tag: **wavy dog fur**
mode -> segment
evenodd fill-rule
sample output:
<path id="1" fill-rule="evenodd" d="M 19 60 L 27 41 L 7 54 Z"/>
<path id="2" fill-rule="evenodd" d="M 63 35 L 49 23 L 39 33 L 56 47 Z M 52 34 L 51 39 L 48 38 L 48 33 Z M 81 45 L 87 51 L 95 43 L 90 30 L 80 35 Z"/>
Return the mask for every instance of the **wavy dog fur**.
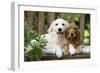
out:
<path id="1" fill-rule="evenodd" d="M 66 29 L 65 31 L 65 35 L 68 45 L 72 44 L 75 49 L 75 53 L 80 53 L 81 52 L 80 47 L 80 46 L 82 43 L 80 36 L 82 36 L 80 34 L 80 30 L 79 29 L 76 25 L 75 23 L 71 23 Z"/>

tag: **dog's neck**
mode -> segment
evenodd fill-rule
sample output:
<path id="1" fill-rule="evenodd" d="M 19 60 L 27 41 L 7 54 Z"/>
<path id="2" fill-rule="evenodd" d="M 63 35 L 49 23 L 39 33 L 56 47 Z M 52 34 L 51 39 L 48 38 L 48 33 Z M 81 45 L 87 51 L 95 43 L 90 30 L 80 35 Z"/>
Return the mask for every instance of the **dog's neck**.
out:
<path id="1" fill-rule="evenodd" d="M 65 36 L 62 37 L 64 38 L 58 38 L 57 44 L 58 43 L 60 46 L 61 44 L 61 47 L 67 43 L 66 38 L 65 40 Z"/>

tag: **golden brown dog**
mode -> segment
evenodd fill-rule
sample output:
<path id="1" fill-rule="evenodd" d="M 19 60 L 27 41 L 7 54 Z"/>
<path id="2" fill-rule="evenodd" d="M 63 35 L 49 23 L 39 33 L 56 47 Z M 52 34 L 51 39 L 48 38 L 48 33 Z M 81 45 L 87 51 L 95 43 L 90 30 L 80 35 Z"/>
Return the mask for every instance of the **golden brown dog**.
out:
<path id="1" fill-rule="evenodd" d="M 72 44 L 75 49 L 75 53 L 81 53 L 80 46 L 82 43 L 80 37 L 80 31 L 78 27 L 77 27 L 75 23 L 71 23 L 65 31 L 65 36 L 68 43 L 68 45 L 67 43 L 68 47 L 66 48 L 64 48 L 64 54 L 65 56 L 67 52 L 68 53 L 69 45 Z"/>

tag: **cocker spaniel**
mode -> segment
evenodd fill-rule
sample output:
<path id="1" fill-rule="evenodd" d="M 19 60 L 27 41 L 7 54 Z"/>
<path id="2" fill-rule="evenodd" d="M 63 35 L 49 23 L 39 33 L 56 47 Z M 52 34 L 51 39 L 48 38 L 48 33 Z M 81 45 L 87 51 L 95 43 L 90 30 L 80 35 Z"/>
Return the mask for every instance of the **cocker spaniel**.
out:
<path id="1" fill-rule="evenodd" d="M 71 55 L 73 55 L 77 53 L 81 53 L 81 50 L 80 45 L 82 44 L 80 36 L 80 31 L 78 27 L 77 27 L 75 23 L 71 23 L 66 29 L 65 31 L 65 35 L 67 42 L 68 47 L 66 48 L 64 48 L 65 52 L 63 53 L 67 54 L 65 53 L 69 51 L 66 51 L 67 50 L 65 49 L 69 49 L 70 56 Z"/>

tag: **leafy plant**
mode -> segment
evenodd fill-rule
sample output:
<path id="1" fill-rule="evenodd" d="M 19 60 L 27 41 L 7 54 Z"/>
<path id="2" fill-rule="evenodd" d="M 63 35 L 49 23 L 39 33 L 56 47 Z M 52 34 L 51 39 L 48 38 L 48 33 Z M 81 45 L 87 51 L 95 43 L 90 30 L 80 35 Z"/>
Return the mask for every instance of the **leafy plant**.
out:
<path id="1" fill-rule="evenodd" d="M 30 43 L 30 42 L 32 39 L 36 39 L 39 35 L 34 31 L 26 31 L 25 29 L 24 36 L 24 44 L 26 48 Z"/>
<path id="2" fill-rule="evenodd" d="M 84 42 L 83 40 L 84 45 L 90 45 L 90 34 L 89 30 L 85 29 L 84 32 Z"/>
<path id="3" fill-rule="evenodd" d="M 43 54 L 43 50 L 45 47 L 43 46 L 45 46 L 47 42 L 45 38 L 44 40 L 44 37 L 42 37 L 38 34 L 36 33 L 38 32 L 32 31 L 25 31 L 24 36 L 25 40 L 24 38 L 24 47 L 31 50 L 29 50 L 29 51 L 24 53 L 24 60 L 27 61 L 38 61 L 42 59 Z"/>

